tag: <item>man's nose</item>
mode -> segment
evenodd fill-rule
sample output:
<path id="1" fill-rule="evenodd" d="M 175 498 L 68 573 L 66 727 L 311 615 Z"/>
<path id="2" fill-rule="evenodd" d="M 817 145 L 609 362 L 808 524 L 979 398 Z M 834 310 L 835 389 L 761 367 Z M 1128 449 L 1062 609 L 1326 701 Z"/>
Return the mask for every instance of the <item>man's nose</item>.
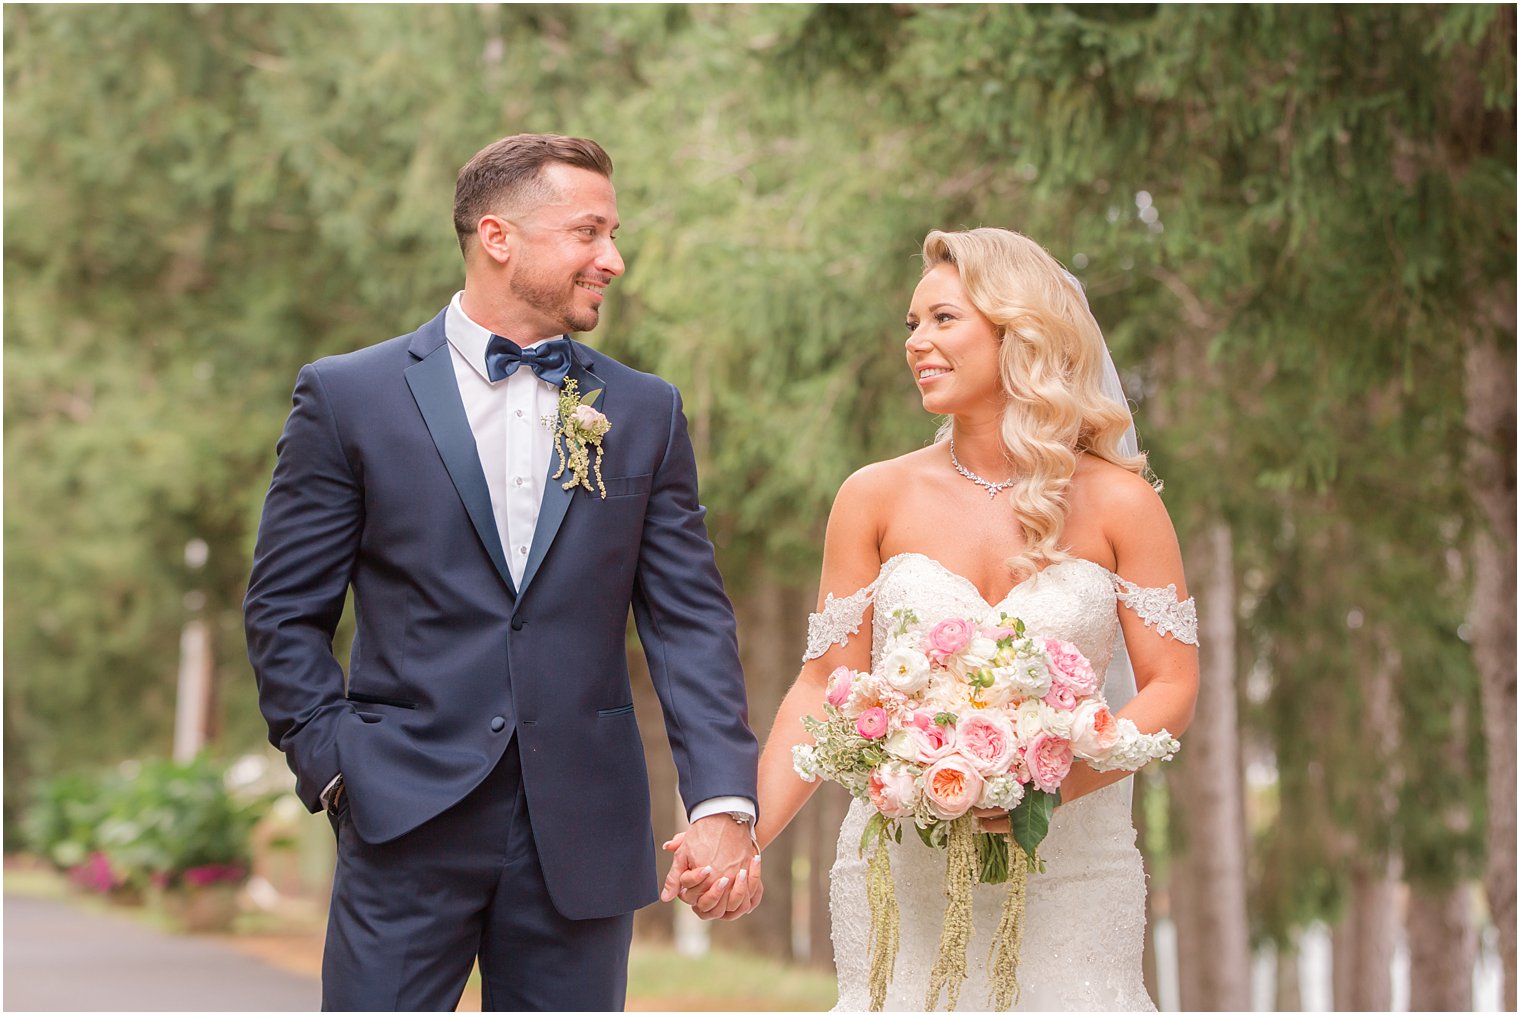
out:
<path id="1" fill-rule="evenodd" d="M 624 273 L 625 264 L 616 246 L 616 242 L 609 238 L 596 262 L 596 267 L 607 274 L 613 276 L 619 276 Z"/>

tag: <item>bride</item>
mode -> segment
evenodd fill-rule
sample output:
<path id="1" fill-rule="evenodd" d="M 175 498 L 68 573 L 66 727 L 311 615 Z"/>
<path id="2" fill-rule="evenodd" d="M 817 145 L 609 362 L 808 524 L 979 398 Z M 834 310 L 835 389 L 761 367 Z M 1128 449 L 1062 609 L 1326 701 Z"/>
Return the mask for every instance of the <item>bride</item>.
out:
<path id="1" fill-rule="evenodd" d="M 930 233 L 923 246 L 925 269 L 907 312 L 906 360 L 927 412 L 947 418 L 936 444 L 857 471 L 840 487 L 828 522 L 818 612 L 811 619 L 804 667 L 780 707 L 760 762 L 758 839 L 762 848 L 784 828 L 815 789 L 792 770 L 792 746 L 809 741 L 801 717 L 822 714 L 829 674 L 838 666 L 869 671 L 878 660 L 892 611 L 909 606 L 924 623 L 998 610 L 1023 619 L 1032 634 L 1072 641 L 1108 679 L 1103 692 L 1113 707 L 1143 732 L 1183 732 L 1192 716 L 1198 681 L 1195 613 L 1186 593 L 1177 538 L 1159 496 L 1145 480 L 1127 409 L 1102 337 L 1077 284 L 1042 247 L 1020 234 L 998 229 Z M 1021 1010 L 1154 1010 L 1142 983 L 1145 883 L 1130 813 L 1130 783 L 1123 772 L 1096 774 L 1079 762 L 1068 777 L 1040 854 L 1046 868 L 1029 879 L 1019 973 Z M 922 1011 L 945 914 L 945 854 L 908 833 L 889 845 L 902 936 L 885 1007 Z M 870 922 L 861 841 L 870 806 L 855 800 L 841 830 L 831 882 L 831 911 L 841 1010 L 863 1010 L 869 1003 Z M 991 992 L 984 958 L 998 923 L 1006 887 L 976 885 L 968 976 L 959 993 L 962 1006 L 984 1005 Z M 1006 812 L 977 811 L 984 831 L 1007 831 Z"/>

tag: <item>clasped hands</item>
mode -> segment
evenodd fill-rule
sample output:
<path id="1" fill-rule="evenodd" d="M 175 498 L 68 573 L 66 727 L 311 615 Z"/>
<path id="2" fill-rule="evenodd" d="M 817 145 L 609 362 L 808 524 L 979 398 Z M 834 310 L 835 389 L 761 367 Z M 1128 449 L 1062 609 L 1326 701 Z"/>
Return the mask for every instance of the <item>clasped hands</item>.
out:
<path id="1" fill-rule="evenodd" d="M 748 825 L 738 823 L 725 813 L 702 818 L 664 844 L 663 848 L 676 854 L 661 894 L 662 903 L 678 898 L 689 904 L 701 919 L 735 920 L 753 910 L 763 895 L 759 856 Z"/>

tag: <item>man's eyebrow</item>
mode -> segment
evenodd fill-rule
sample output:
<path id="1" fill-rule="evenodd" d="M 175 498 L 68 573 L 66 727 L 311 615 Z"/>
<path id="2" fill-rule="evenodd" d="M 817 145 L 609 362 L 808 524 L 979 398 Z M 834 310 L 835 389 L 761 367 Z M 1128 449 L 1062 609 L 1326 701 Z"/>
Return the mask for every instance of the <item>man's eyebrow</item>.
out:
<path id="1" fill-rule="evenodd" d="M 588 212 L 573 216 L 568 222 L 572 223 L 589 221 L 599 225 L 607 225 L 609 222 L 608 218 L 600 214 L 592 212 Z M 620 223 L 613 223 L 611 228 L 615 229 L 619 227 Z"/>

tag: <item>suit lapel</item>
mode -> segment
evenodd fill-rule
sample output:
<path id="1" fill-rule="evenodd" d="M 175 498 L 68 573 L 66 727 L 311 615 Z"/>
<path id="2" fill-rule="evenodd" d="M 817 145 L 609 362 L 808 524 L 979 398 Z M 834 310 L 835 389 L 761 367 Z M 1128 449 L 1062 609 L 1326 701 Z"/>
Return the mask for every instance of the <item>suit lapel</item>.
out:
<path id="1" fill-rule="evenodd" d="M 477 534 L 508 590 L 516 593 L 496 526 L 488 488 L 480 463 L 478 452 L 459 391 L 447 342 L 443 340 L 442 315 L 420 330 L 411 351 L 422 359 L 405 371 L 406 379 L 432 438 Z"/>
<path id="2" fill-rule="evenodd" d="M 559 466 L 558 452 L 552 452 L 545 478 L 545 487 L 528 559 L 525 565 L 520 593 L 525 593 L 554 540 L 576 493 L 576 489 L 566 490 L 563 485 L 569 478 L 568 474 L 553 478 Z M 600 392 L 591 404 L 599 409 L 605 397 L 605 383 L 588 368 L 589 358 L 581 347 L 576 345 L 574 358 L 567 377 L 575 379 L 582 397 L 593 391 Z M 578 493 L 584 496 L 585 492 L 582 488 Z"/>

